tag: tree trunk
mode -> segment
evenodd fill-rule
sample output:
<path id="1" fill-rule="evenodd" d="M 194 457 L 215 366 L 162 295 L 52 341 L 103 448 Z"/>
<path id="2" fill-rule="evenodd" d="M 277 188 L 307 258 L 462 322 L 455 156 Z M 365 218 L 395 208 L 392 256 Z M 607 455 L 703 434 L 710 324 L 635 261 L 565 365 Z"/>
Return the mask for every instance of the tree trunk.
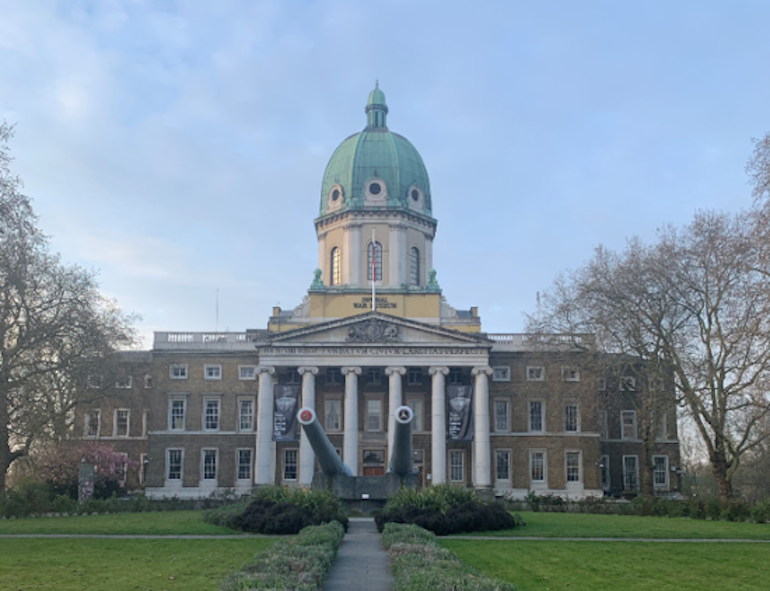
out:
<path id="1" fill-rule="evenodd" d="M 720 501 L 723 505 L 727 505 L 729 501 L 733 498 L 733 493 L 732 482 L 727 476 L 728 467 L 725 458 L 718 458 L 712 459 L 712 464 L 713 472 L 717 486 Z"/>

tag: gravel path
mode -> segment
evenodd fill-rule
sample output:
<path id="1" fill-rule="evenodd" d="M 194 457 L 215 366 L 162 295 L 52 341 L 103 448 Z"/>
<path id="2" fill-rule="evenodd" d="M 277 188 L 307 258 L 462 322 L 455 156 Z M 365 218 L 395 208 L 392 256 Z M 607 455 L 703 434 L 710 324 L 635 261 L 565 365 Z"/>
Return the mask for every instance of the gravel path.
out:
<path id="1" fill-rule="evenodd" d="M 376 529 L 373 518 L 350 518 L 348 531 L 340 544 L 339 551 L 324 585 L 324 591 L 358 591 L 362 589 L 369 591 L 391 591 L 394 585 L 394 581 L 389 568 L 386 554 L 380 544 L 380 536 Z"/>

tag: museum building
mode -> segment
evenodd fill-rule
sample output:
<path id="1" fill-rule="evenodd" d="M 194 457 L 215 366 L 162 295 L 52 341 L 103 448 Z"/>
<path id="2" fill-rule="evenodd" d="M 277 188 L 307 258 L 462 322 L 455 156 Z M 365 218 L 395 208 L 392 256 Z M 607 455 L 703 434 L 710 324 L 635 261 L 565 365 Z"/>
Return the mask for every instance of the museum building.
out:
<path id="1" fill-rule="evenodd" d="M 126 476 L 128 488 L 143 488 L 151 496 L 202 497 L 224 487 L 246 492 L 258 484 L 310 486 L 316 463 L 312 449 L 297 426 L 286 427 L 299 406 L 313 406 L 325 431 L 353 475 L 374 476 L 387 471 L 394 420 L 392 410 L 404 404 L 412 408 L 414 463 L 422 486 L 448 482 L 521 498 L 532 491 L 576 498 L 639 490 L 641 440 L 637 428 L 637 386 L 632 376 L 613 380 L 598 376 L 584 360 L 592 348 L 592 335 L 489 334 L 482 331 L 478 309 L 458 310 L 446 303 L 431 260 L 436 229 L 428 173 L 420 155 L 407 139 L 387 129 L 388 109 L 383 92 L 376 87 L 367 98 L 365 129 L 346 138 L 333 153 L 323 177 L 316 227 L 319 265 L 307 294 L 293 310 L 274 308 L 266 328 L 234 332 L 155 332 L 152 350 L 122 353 L 126 374 L 102 400 L 79 416 L 84 438 L 105 441 L 133 461 Z M 658 494 L 677 494 L 679 453 L 674 404 L 668 406 L 655 430 L 653 482 Z"/>

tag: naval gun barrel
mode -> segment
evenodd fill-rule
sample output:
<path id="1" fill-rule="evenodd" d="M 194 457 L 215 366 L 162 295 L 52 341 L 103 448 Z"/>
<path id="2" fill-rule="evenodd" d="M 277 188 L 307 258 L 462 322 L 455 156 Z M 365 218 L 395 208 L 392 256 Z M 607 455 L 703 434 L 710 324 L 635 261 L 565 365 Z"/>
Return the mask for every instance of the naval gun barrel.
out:
<path id="1" fill-rule="evenodd" d="M 411 408 L 407 406 L 400 406 L 394 412 L 395 418 L 395 422 L 393 442 L 393 449 L 390 462 L 389 471 L 393 472 L 399 476 L 404 476 L 413 472 L 412 425 L 414 414 Z"/>
<path id="2" fill-rule="evenodd" d="M 308 407 L 303 407 L 298 412 L 297 418 L 302 427 L 315 454 L 322 472 L 328 476 L 333 476 L 341 474 L 351 476 L 351 471 L 342 461 L 323 430 L 317 418 L 315 411 Z"/>

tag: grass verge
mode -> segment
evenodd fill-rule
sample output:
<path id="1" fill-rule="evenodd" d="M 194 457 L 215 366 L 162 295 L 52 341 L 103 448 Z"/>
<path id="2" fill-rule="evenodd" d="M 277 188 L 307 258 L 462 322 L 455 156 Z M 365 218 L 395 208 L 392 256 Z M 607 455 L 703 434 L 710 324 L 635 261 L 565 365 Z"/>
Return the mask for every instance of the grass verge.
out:
<path id="1" fill-rule="evenodd" d="M 455 540 L 444 538 L 439 543 L 444 548 L 452 551 L 462 560 L 485 575 L 513 583 L 522 591 L 543 591 L 552 590 L 589 591 L 616 589 L 632 591 L 740 591 L 766 588 L 770 575 L 770 548 L 764 544 L 720 543 L 645 543 L 579 542 Z"/>
<path id="2" fill-rule="evenodd" d="M 743 539 L 770 540 L 770 525 L 764 524 L 697 520 L 685 518 L 647 517 L 636 516 L 530 512 L 520 512 L 527 526 L 512 529 L 468 534 L 501 537 L 587 537 L 677 539 Z"/>
<path id="3" fill-rule="evenodd" d="M 85 589 L 109 589 L 113 591 L 168 591 L 172 590 L 199 591 L 215 589 L 220 580 L 238 569 L 257 552 L 266 549 L 275 543 L 275 539 L 255 538 L 241 539 L 189 540 L 35 539 L 0 539 L 0 589 L 19 590 L 55 589 L 59 591 L 81 591 Z"/>

